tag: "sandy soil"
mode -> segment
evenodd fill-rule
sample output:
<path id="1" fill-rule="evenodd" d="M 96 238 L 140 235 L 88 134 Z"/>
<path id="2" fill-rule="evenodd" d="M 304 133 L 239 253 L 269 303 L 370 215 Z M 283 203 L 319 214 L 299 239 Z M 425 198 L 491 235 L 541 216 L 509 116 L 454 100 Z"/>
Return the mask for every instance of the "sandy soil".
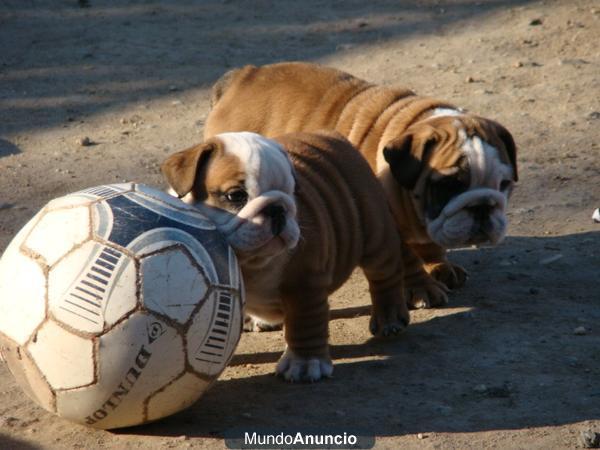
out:
<path id="1" fill-rule="evenodd" d="M 4 364 L 0 363 L 0 448 L 222 448 L 224 432 L 234 427 L 322 426 L 363 428 L 377 437 L 377 448 L 577 448 L 581 430 L 600 430 L 600 226 L 590 222 L 591 211 L 600 205 L 600 4 L 597 0 L 533 1 L 522 0 L 326 1 L 175 0 L 171 2 L 90 0 L 87 8 L 74 0 L 0 0 L 0 249 L 48 199 L 85 187 L 128 179 L 162 187 L 158 166 L 166 154 L 200 141 L 210 85 L 224 70 L 244 64 L 300 59 L 329 64 L 375 82 L 410 86 L 418 92 L 443 98 L 504 123 L 512 131 L 519 146 L 520 182 L 512 200 L 510 236 L 499 248 L 455 251 L 451 257 L 471 271 L 468 286 L 452 294 L 448 308 L 413 312 L 413 323 L 405 336 L 391 341 L 371 340 L 367 330 L 367 285 L 359 272 L 332 298 L 331 338 L 336 366 L 335 379 L 312 385 L 288 385 L 271 375 L 283 344 L 281 332 L 245 334 L 232 365 L 202 400 L 186 411 L 158 423 L 117 432 L 96 431 L 65 422 L 39 409 L 19 390 Z M 94 145 L 78 145 L 87 136 Z"/>

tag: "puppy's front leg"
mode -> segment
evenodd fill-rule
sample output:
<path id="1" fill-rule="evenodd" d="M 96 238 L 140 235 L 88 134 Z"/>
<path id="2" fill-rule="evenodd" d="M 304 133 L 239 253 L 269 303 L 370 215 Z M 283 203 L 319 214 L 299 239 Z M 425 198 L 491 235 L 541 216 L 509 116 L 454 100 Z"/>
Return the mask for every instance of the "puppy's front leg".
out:
<path id="1" fill-rule="evenodd" d="M 288 381 L 293 382 L 304 381 L 313 382 L 332 375 L 333 367 L 329 352 L 328 335 L 329 308 L 326 291 L 318 289 L 308 289 L 304 288 L 282 293 L 285 316 L 284 323 L 284 331 L 287 348 L 277 364 L 276 373 Z"/>
<path id="2" fill-rule="evenodd" d="M 465 283 L 468 277 L 467 271 L 461 266 L 454 264 L 447 260 L 445 249 L 432 242 L 427 244 L 421 244 L 411 245 L 411 249 L 425 262 L 424 268 L 434 279 L 444 284 L 450 289 L 454 289 L 462 287 Z"/>
<path id="3" fill-rule="evenodd" d="M 407 295 L 407 302 L 410 308 L 415 309 L 427 308 L 444 305 L 448 303 L 448 288 L 444 283 L 436 279 L 426 271 L 426 267 L 424 262 L 411 247 L 403 243 L 401 244 L 404 275 L 404 282 Z"/>

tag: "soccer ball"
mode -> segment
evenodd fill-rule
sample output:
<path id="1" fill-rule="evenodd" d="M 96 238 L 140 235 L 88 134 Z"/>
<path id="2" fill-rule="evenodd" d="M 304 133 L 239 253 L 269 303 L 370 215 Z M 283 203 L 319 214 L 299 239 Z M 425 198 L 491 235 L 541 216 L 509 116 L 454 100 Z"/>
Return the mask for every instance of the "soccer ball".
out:
<path id="1" fill-rule="evenodd" d="M 0 259 L 0 350 L 17 381 L 32 399 L 46 409 L 72 421 L 106 429 L 136 425 L 170 415 L 194 403 L 225 368 L 239 340 L 242 328 L 243 286 L 238 264 L 233 251 L 211 221 L 197 210 L 164 193 L 139 184 L 118 184 L 92 188 L 50 201 L 17 235 Z"/>

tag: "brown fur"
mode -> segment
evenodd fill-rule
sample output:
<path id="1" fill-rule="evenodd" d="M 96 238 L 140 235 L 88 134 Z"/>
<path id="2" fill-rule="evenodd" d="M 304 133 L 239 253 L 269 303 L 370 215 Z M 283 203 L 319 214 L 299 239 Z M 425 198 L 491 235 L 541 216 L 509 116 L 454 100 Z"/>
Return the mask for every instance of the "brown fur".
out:
<path id="1" fill-rule="evenodd" d="M 413 172 L 405 175 L 413 182 L 426 171 L 421 170 L 426 167 L 435 169 L 455 163 L 457 151 L 437 152 L 434 159 L 423 161 L 428 134 L 434 139 L 456 142 L 455 117 L 443 117 L 432 119 L 431 126 L 423 126 L 423 121 L 436 108 L 456 108 L 447 102 L 419 96 L 407 89 L 377 86 L 338 70 L 307 63 L 276 63 L 262 67 L 248 66 L 228 72 L 216 85 L 213 91 L 213 106 L 205 125 L 205 138 L 222 132 L 248 130 L 272 137 L 286 132 L 331 129 L 340 132 L 363 154 L 383 185 L 405 245 L 403 249 L 408 285 L 413 286 L 412 303 L 417 305 L 425 296 L 425 303 L 440 303 L 445 296 L 443 286 L 431 279 L 423 270 L 431 272 L 449 288 L 460 286 L 467 279 L 464 270 L 447 262 L 444 249 L 434 244 L 428 236 L 410 182 L 404 187 L 389 172 L 389 167 L 383 156 L 385 148 L 392 153 L 406 146 L 407 152 L 400 168 Z M 502 158 L 513 166 L 516 180 L 516 149 L 510 133 L 493 121 L 471 115 L 464 115 L 469 132 L 477 133 L 499 150 Z M 406 137 L 415 138 L 407 142 Z"/>
<path id="2" fill-rule="evenodd" d="M 317 134 L 300 133 L 283 136 L 275 139 L 288 151 L 296 174 L 297 191 L 295 195 L 302 238 L 296 248 L 273 259 L 265 266 L 242 265 L 249 311 L 270 320 L 283 319 L 288 349 L 304 358 L 319 357 L 329 359 L 328 340 L 328 326 L 329 312 L 327 297 L 345 282 L 356 266 L 361 266 L 368 280 L 372 299 L 371 332 L 382 335 L 394 334 L 402 330 L 410 321 L 403 290 L 402 255 L 396 250 L 401 244 L 392 216 L 387 208 L 380 208 L 385 202 L 385 194 L 365 161 L 341 135 L 329 132 Z M 204 193 L 214 191 L 229 183 L 241 169 L 239 159 L 232 170 L 221 163 L 223 155 L 216 137 L 198 146 L 170 157 L 163 165 L 163 171 L 171 186 L 181 185 L 180 195 L 187 194 L 190 188 L 195 199 L 202 199 Z M 209 156 L 202 168 L 195 165 L 208 152 Z"/>
<path id="3" fill-rule="evenodd" d="M 302 240 L 285 267 L 280 287 L 285 313 L 286 340 L 294 351 L 311 352 L 326 341 L 328 312 L 327 296 L 340 287 L 348 278 L 356 266 L 362 267 L 369 284 L 373 306 L 371 327 L 374 334 L 387 334 L 386 327 L 401 323 L 408 324 L 409 318 L 403 292 L 402 263 L 398 248 L 400 241 L 389 211 L 381 211 L 380 205 L 385 201 L 385 194 L 365 162 L 347 141 L 337 134 L 308 134 L 302 133 L 276 138 L 289 152 L 297 175 L 299 190 L 296 196 L 299 223 L 302 231 Z"/>

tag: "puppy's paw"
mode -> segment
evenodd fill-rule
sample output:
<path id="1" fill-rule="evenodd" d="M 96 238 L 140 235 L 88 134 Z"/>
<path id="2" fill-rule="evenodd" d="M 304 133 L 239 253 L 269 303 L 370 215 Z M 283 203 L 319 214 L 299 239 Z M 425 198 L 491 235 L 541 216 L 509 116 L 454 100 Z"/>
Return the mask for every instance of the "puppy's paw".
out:
<path id="1" fill-rule="evenodd" d="M 423 280 L 421 283 L 407 284 L 406 289 L 406 296 L 408 305 L 410 309 L 423 309 L 443 306 L 448 303 L 448 288 L 444 284 L 433 279 Z"/>
<path id="2" fill-rule="evenodd" d="M 259 332 L 278 331 L 283 328 L 283 324 L 273 324 L 259 320 L 248 315 L 244 315 L 244 323 L 243 330 L 249 332 Z"/>
<path id="3" fill-rule="evenodd" d="M 456 289 L 463 286 L 468 278 L 468 274 L 465 269 L 458 265 L 446 261 L 439 263 L 427 264 L 426 269 L 432 278 L 444 284 L 448 289 Z"/>
<path id="4" fill-rule="evenodd" d="M 286 349 L 276 366 L 276 375 L 283 377 L 286 381 L 293 382 L 316 382 L 323 378 L 328 378 L 332 376 L 333 370 L 333 365 L 330 357 L 319 357 L 305 358 L 297 355 L 289 349 Z"/>
<path id="5" fill-rule="evenodd" d="M 399 304 L 393 304 L 393 305 L 382 308 L 375 307 L 371 316 L 369 327 L 370 331 L 374 336 L 381 337 L 385 337 L 402 334 L 409 324 L 409 315 L 406 306 Z"/>

